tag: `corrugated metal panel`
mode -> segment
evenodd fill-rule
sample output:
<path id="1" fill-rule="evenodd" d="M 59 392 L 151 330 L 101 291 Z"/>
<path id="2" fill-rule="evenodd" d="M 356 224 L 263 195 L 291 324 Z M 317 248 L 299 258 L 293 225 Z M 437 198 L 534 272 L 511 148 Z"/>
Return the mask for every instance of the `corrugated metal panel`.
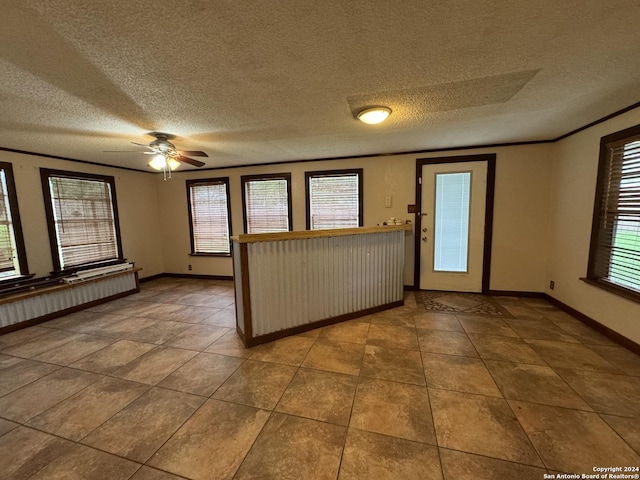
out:
<path id="1" fill-rule="evenodd" d="M 403 299 L 404 231 L 380 232 L 380 233 L 271 242 L 248 243 L 253 336 L 256 336 L 382 305 Z"/>
<path id="2" fill-rule="evenodd" d="M 33 296 L 8 303 L 0 304 L 0 327 L 11 325 L 24 321 L 36 318 L 62 310 L 131 290 L 136 289 L 135 273 L 122 274 L 85 283 L 76 283 L 73 287 Z"/>

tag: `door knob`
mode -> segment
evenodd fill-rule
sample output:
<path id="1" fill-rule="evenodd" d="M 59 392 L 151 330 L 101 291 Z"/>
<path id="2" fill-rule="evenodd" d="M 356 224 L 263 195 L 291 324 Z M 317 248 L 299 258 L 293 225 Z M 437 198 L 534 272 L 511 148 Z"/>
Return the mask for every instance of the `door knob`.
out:
<path id="1" fill-rule="evenodd" d="M 427 232 L 427 228 L 426 227 L 422 229 L 422 232 L 426 233 Z"/>
<path id="2" fill-rule="evenodd" d="M 425 236 L 424 236 L 422 238 L 422 242 L 423 240 L 426 244 L 427 241 L 427 237 Z"/>

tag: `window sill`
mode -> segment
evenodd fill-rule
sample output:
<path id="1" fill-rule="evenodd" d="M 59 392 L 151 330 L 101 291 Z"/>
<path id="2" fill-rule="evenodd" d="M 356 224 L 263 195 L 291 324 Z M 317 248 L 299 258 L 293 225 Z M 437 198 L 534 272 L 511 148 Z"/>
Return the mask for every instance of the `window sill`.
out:
<path id="1" fill-rule="evenodd" d="M 231 253 L 211 253 L 197 252 L 196 252 L 189 253 L 189 256 L 214 257 L 231 257 Z"/>
<path id="2" fill-rule="evenodd" d="M 59 270 L 55 270 L 50 272 L 51 275 L 60 277 L 65 276 L 71 275 L 77 272 L 87 270 L 112 266 L 122 264 L 127 262 L 126 258 L 122 259 L 116 259 L 93 263 L 79 265 Z"/>
<path id="3" fill-rule="evenodd" d="M 0 287 L 9 285 L 10 286 L 17 285 L 21 283 L 34 277 L 35 274 L 28 274 L 26 275 L 18 275 L 10 277 L 0 278 Z"/>
<path id="4" fill-rule="evenodd" d="M 593 286 L 604 290 L 622 297 L 634 302 L 640 303 L 640 293 L 636 292 L 632 290 L 612 283 L 602 279 L 591 279 L 582 277 L 581 280 L 588 284 Z"/>

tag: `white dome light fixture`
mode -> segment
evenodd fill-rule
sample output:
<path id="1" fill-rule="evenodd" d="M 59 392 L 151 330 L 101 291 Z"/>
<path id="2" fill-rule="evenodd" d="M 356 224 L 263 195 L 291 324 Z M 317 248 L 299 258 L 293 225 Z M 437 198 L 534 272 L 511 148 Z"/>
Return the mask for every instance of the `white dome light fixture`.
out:
<path id="1" fill-rule="evenodd" d="M 147 164 L 151 167 L 158 171 L 162 170 L 164 174 L 164 179 L 171 178 L 171 171 L 175 170 L 180 164 L 177 160 L 166 154 L 159 154 L 154 156 L 152 160 Z"/>
<path id="2" fill-rule="evenodd" d="M 357 114 L 357 118 L 364 123 L 369 124 L 378 124 L 386 120 L 389 116 L 391 112 L 390 108 L 382 106 L 375 106 L 373 107 L 369 107 L 361 111 Z"/>

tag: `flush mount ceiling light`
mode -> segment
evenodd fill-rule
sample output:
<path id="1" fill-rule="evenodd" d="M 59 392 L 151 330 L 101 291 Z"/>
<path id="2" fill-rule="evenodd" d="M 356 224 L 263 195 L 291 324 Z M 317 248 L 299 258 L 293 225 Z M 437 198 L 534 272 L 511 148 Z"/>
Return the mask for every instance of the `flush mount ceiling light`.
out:
<path id="1" fill-rule="evenodd" d="M 391 113 L 391 109 L 387 107 L 381 106 L 376 106 L 367 108 L 361 111 L 357 114 L 357 118 L 364 123 L 369 124 L 378 124 L 386 120 Z"/>

